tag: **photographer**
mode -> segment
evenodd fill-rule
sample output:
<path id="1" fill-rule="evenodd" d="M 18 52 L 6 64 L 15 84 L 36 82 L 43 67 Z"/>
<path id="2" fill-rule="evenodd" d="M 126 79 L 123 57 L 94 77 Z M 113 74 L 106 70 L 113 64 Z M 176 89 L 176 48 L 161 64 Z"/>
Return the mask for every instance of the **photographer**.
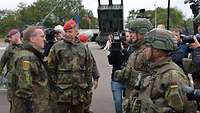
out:
<path id="1" fill-rule="evenodd" d="M 183 66 L 182 62 L 183 58 L 187 58 L 189 53 L 189 46 L 185 43 L 183 42 L 181 36 L 180 29 L 176 28 L 172 30 L 172 32 L 176 38 L 177 42 L 177 50 L 171 54 L 172 59 L 176 64 L 182 68 Z"/>
<path id="2" fill-rule="evenodd" d="M 134 34 L 133 33 L 135 32 L 130 31 L 126 31 L 125 34 L 124 38 L 123 36 L 121 40 L 122 44 L 122 53 L 124 54 L 125 58 L 125 62 L 123 63 L 126 63 L 122 66 L 125 66 L 127 62 L 129 57 L 134 51 L 134 47 L 133 47 L 135 39 L 134 38 Z"/>
<path id="3" fill-rule="evenodd" d="M 182 40 L 183 40 L 184 43 L 189 43 L 191 51 L 191 58 L 189 59 L 184 59 L 183 62 L 183 66 L 185 73 L 187 73 L 192 74 L 192 78 L 194 82 L 194 88 L 198 88 L 199 90 L 200 86 L 200 79 L 199 77 L 200 73 L 199 75 L 200 69 L 200 43 L 199 45 L 200 38 L 200 34 L 199 36 L 200 29 L 199 25 L 200 21 L 200 15 L 199 15 L 193 20 L 195 24 L 195 26 L 197 26 L 199 27 L 196 27 L 196 31 L 198 31 L 196 35 L 192 36 L 184 36 Z"/>
<path id="4" fill-rule="evenodd" d="M 56 41 L 56 36 L 58 36 L 58 32 L 55 30 L 51 28 L 47 28 L 46 30 L 45 28 L 46 40 L 44 48 L 44 55 L 47 56 L 48 56 L 49 52 L 51 48 L 56 42 L 57 40 Z"/>
<path id="5" fill-rule="evenodd" d="M 57 26 L 56 25 L 54 29 L 56 33 L 55 34 L 55 41 L 59 41 L 63 39 L 65 34 L 65 30 L 64 32 L 63 27 L 64 26 L 58 25 Z"/>
<path id="6" fill-rule="evenodd" d="M 111 45 L 110 50 L 110 55 L 109 53 L 108 58 L 109 64 L 111 64 L 113 66 L 111 78 L 112 79 L 111 84 L 112 91 L 113 95 L 113 97 L 115 104 L 116 113 L 122 113 L 122 97 L 125 90 L 125 84 L 120 81 L 119 81 L 114 78 L 114 74 L 116 70 L 120 70 L 125 66 L 128 59 L 128 58 L 133 51 L 132 47 L 129 44 L 130 40 L 130 36 L 129 32 L 125 32 L 127 33 L 124 33 L 117 35 L 114 36 L 114 39 Z"/>
<path id="7" fill-rule="evenodd" d="M 193 38 L 193 42 L 195 42 L 190 45 L 190 46 L 192 50 L 191 52 L 192 56 L 192 63 L 195 65 L 198 72 L 199 74 L 200 70 L 200 42 L 199 44 L 200 38 L 200 13 L 194 20 L 194 22 L 197 26 L 197 33 Z"/>
<path id="8" fill-rule="evenodd" d="M 191 64 L 190 68 L 194 83 L 194 88 L 198 88 L 199 90 L 200 86 L 200 79 L 199 77 L 200 73 L 199 75 L 200 69 L 200 44 L 196 37 L 194 35 L 193 40 L 194 38 L 194 43 L 191 43 L 190 45 L 191 51 L 192 61 L 191 59 Z"/>
<path id="9" fill-rule="evenodd" d="M 64 31 L 62 26 L 61 25 L 57 25 L 53 30 L 53 28 L 49 28 L 45 29 L 46 39 L 44 50 L 45 57 L 46 56 L 48 56 L 50 50 L 53 45 L 57 42 L 63 40 L 65 33 L 65 31 Z"/>

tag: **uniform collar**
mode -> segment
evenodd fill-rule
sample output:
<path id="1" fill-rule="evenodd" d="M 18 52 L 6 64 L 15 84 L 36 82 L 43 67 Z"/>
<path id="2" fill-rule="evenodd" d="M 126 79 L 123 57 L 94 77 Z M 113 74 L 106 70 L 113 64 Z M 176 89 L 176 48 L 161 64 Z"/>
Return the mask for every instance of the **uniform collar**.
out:
<path id="1" fill-rule="evenodd" d="M 74 42 L 70 40 L 66 39 L 64 39 L 64 42 L 67 43 L 74 45 L 76 45 L 76 44 L 81 42 L 79 41 L 78 38 L 77 36 Z"/>
<path id="2" fill-rule="evenodd" d="M 40 52 L 41 53 L 45 52 L 44 51 L 44 49 L 39 48 L 35 46 L 28 43 L 27 43 L 23 45 L 29 48 L 33 48 Z"/>
<path id="3" fill-rule="evenodd" d="M 143 44 L 144 46 L 145 41 L 143 40 L 138 40 L 140 41 L 136 41 L 133 45 L 133 47 L 137 49 L 138 48 L 140 48 Z"/>
<path id="4" fill-rule="evenodd" d="M 154 63 L 150 63 L 150 69 L 157 69 L 167 64 L 172 61 L 171 57 L 168 57 L 158 62 Z"/>

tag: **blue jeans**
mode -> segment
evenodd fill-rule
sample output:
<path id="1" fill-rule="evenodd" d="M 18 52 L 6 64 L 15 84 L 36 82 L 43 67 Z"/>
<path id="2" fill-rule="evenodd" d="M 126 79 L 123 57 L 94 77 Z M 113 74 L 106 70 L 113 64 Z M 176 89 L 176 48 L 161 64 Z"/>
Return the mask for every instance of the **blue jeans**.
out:
<path id="1" fill-rule="evenodd" d="M 115 81 L 111 81 L 111 85 L 113 97 L 114 100 L 116 113 L 123 113 L 122 106 L 122 99 L 123 93 L 125 89 L 125 85 L 120 82 Z"/>

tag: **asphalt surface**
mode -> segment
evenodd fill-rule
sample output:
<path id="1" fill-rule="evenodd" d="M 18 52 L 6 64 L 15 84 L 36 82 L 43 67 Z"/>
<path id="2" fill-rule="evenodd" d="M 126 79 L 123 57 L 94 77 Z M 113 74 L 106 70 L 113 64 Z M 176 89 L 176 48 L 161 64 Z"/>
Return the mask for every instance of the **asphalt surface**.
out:
<path id="1" fill-rule="evenodd" d="M 98 88 L 95 90 L 94 91 L 93 95 L 93 99 L 91 108 L 94 113 L 115 113 L 113 101 L 111 89 L 111 81 L 110 77 L 111 75 L 111 71 L 112 67 L 109 66 L 108 63 L 106 55 L 106 51 L 103 51 L 97 44 L 93 43 L 89 43 L 89 46 L 93 54 L 97 64 L 98 69 L 100 73 L 100 76 Z M 0 113 L 9 113 L 9 104 L 6 98 L 6 93 L 5 91 L 0 89 Z M 0 43 L 0 55 L 1 57 L 5 49 L 6 45 L 5 43 Z"/>

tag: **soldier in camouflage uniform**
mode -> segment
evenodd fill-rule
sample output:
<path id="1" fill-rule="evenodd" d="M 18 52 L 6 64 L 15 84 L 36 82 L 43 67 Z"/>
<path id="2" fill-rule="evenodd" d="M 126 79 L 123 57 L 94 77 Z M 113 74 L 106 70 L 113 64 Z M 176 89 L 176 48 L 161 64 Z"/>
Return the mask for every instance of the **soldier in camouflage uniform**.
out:
<path id="1" fill-rule="evenodd" d="M 13 65 L 12 72 L 13 79 L 15 86 L 15 92 L 13 102 L 13 113 L 49 113 L 49 104 L 48 106 L 49 97 L 48 78 L 44 63 L 43 64 L 42 58 L 43 58 L 41 53 L 44 46 L 44 42 L 45 36 L 44 32 L 42 28 L 38 26 L 29 26 L 23 33 L 24 42 L 23 47 L 20 51 L 16 51 L 15 54 L 14 67 Z"/>
<path id="2" fill-rule="evenodd" d="M 21 36 L 19 30 L 15 29 L 12 29 L 8 32 L 7 39 L 9 43 L 9 45 L 6 49 L 4 53 L 1 58 L 0 63 L 0 74 L 2 74 L 4 68 L 6 65 L 7 71 L 5 75 L 6 76 L 7 76 L 8 81 L 8 85 L 7 96 L 8 100 L 10 103 L 10 112 L 12 113 L 13 109 L 12 111 L 13 105 L 12 105 L 13 89 L 14 91 L 13 87 L 12 80 L 11 82 L 12 77 L 10 73 L 13 65 L 14 65 L 14 52 L 20 50 L 22 47 Z"/>
<path id="3" fill-rule="evenodd" d="M 132 71 L 133 69 L 139 71 L 143 71 L 144 73 L 148 73 L 148 69 L 147 64 L 148 66 L 148 61 L 145 59 L 144 54 L 144 46 L 145 48 L 144 41 L 144 37 L 145 33 L 146 33 L 152 29 L 153 27 L 151 23 L 148 19 L 142 18 L 137 18 L 130 24 L 130 28 L 131 30 L 136 32 L 136 37 L 137 39 L 134 44 L 133 47 L 135 50 L 130 56 L 127 63 L 126 67 L 121 70 L 116 71 L 115 75 L 116 77 L 115 79 L 126 83 L 127 85 L 125 93 L 126 95 L 124 103 L 125 110 L 128 111 L 129 108 L 128 101 L 131 94 L 136 92 L 132 83 L 133 83 L 134 80 L 135 82 L 135 78 L 132 78 L 133 74 Z"/>
<path id="4" fill-rule="evenodd" d="M 52 74 L 51 73 L 51 78 L 52 82 L 51 86 L 56 95 L 57 112 L 60 113 L 84 113 L 85 104 L 88 103 L 89 100 L 92 94 L 92 78 L 93 60 L 92 55 L 88 47 L 87 47 L 81 43 L 77 40 L 77 33 L 78 35 L 76 24 L 74 20 L 70 20 L 64 24 L 64 29 L 66 32 L 65 39 L 61 41 L 56 43 L 51 49 L 48 58 L 48 64 Z"/>
<path id="5" fill-rule="evenodd" d="M 172 33 L 166 30 L 160 29 L 154 29 L 145 35 L 145 58 L 150 62 L 150 66 L 151 73 L 150 73 L 143 78 L 137 81 L 136 80 L 136 84 L 138 81 L 140 84 L 138 87 L 139 91 L 138 96 L 135 98 L 131 107 L 131 113 L 196 113 L 196 106 L 194 102 L 192 101 L 187 101 L 187 97 L 186 96 L 183 92 L 183 87 L 188 86 L 189 86 L 189 81 L 181 68 L 175 64 L 169 56 L 169 52 L 171 52 L 175 50 L 177 45 L 175 38 Z M 141 72 L 135 71 L 135 73 L 139 73 Z"/>

